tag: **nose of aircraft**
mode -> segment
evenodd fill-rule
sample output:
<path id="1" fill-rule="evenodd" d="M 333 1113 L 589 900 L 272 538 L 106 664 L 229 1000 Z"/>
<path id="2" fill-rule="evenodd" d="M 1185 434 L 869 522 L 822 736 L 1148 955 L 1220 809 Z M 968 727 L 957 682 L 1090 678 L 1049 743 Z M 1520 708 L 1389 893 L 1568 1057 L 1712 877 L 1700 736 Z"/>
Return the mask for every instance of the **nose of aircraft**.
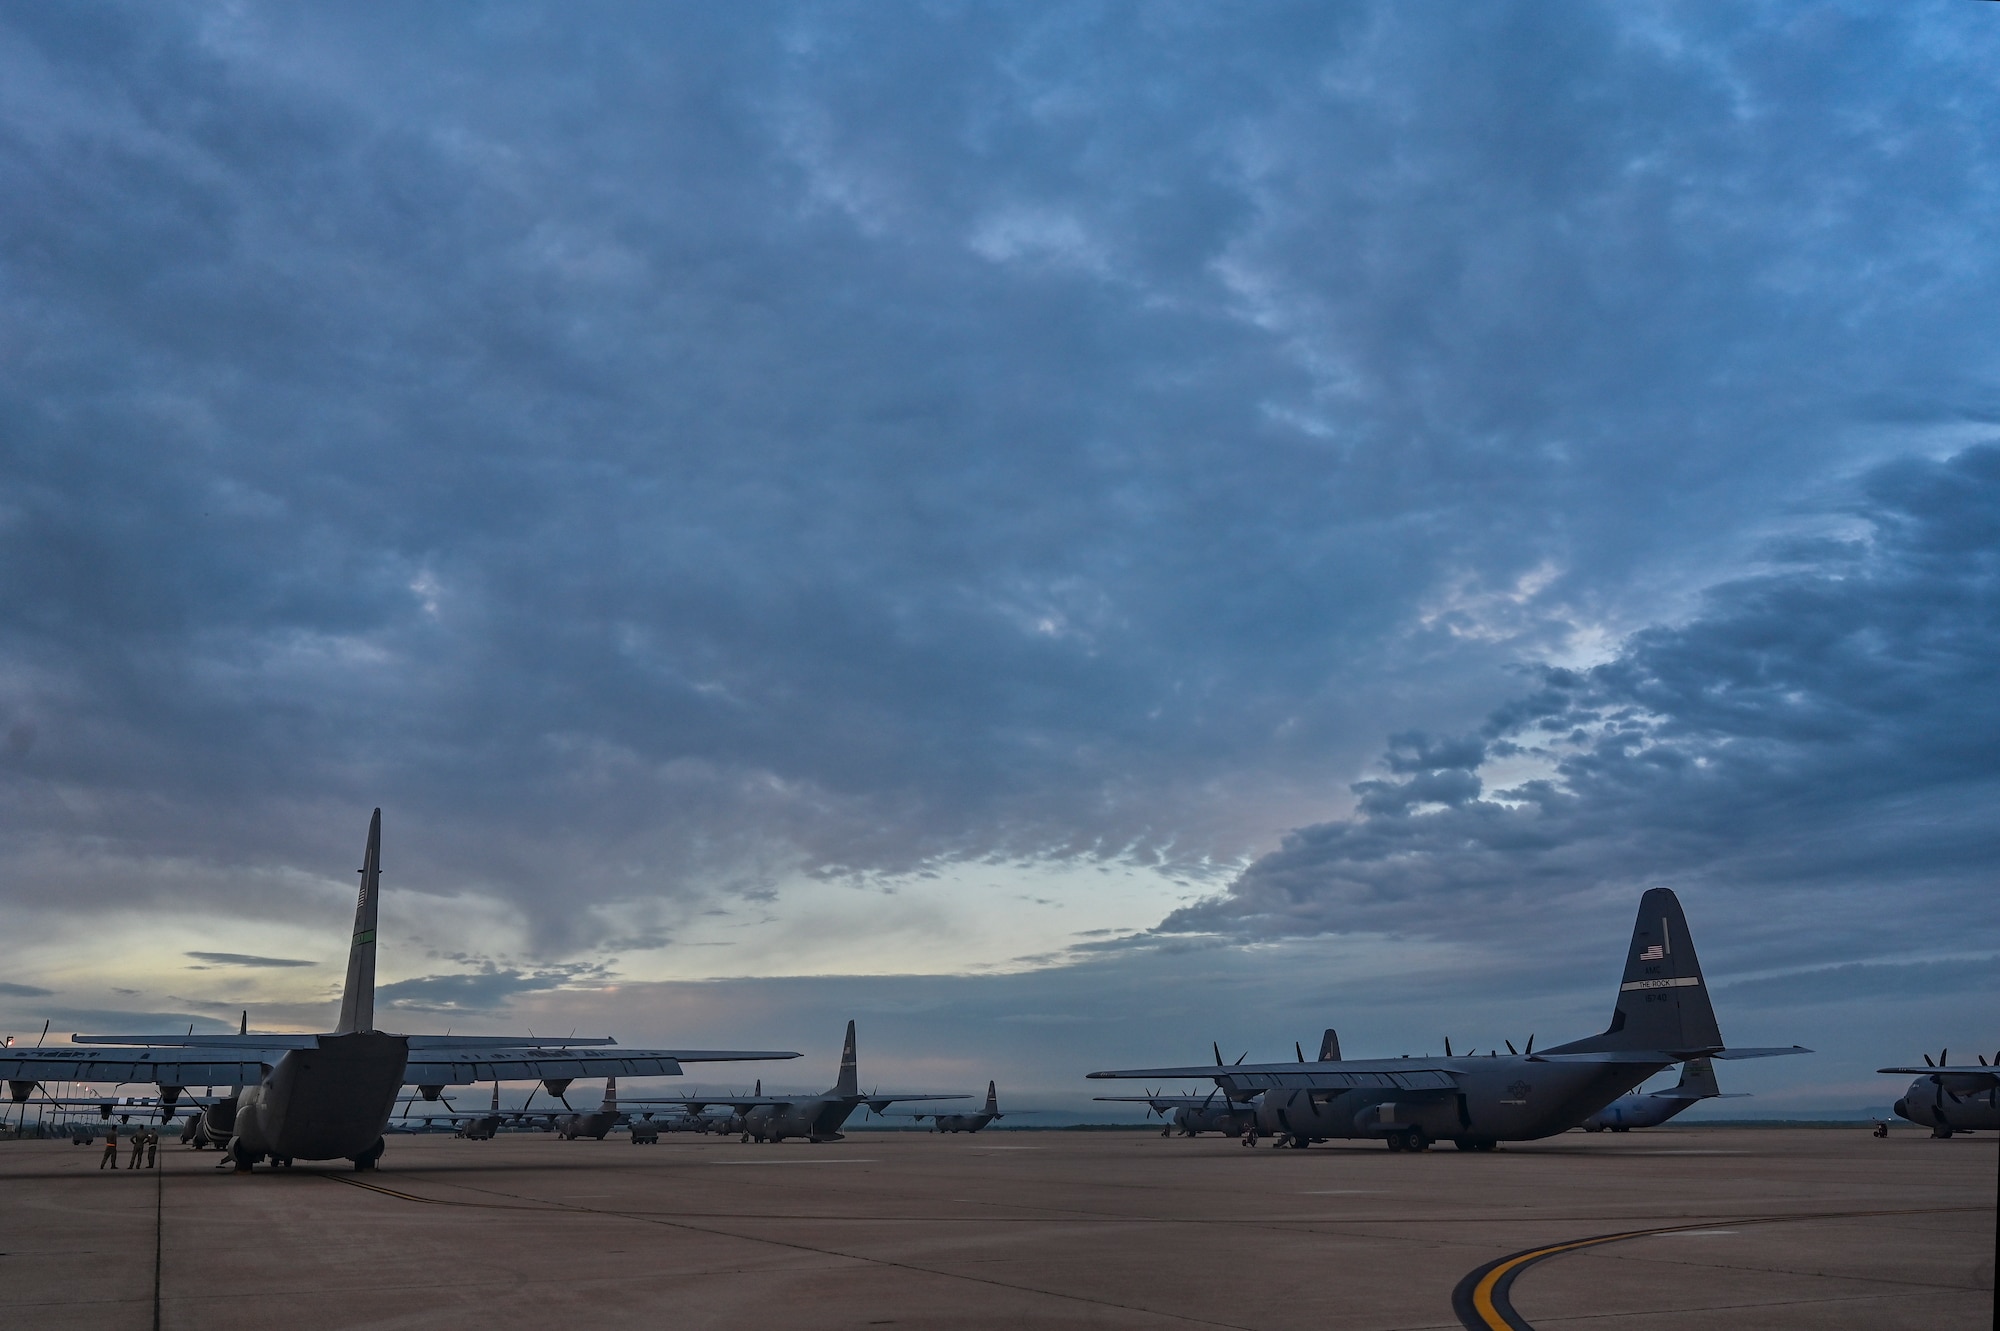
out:
<path id="1" fill-rule="evenodd" d="M 1892 1106 L 1893 1112 L 1900 1117 L 1909 1118 L 1906 1100 L 1899 1098 Z"/>

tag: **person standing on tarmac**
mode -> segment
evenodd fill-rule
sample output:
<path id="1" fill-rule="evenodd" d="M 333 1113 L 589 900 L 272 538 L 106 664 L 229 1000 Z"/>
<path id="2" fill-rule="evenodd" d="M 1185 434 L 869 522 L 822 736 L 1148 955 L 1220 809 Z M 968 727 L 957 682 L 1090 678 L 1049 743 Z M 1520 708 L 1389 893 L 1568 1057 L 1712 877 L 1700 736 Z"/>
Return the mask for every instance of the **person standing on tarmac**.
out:
<path id="1" fill-rule="evenodd" d="M 159 1134 L 156 1129 L 148 1128 L 145 1133 L 146 1141 L 146 1168 L 151 1169 L 157 1168 L 156 1157 L 159 1140 Z"/>
<path id="2" fill-rule="evenodd" d="M 100 1171 L 108 1166 L 114 1170 L 118 1168 L 118 1145 L 117 1132 L 114 1124 L 107 1128 L 104 1152 L 100 1161 Z"/>
<path id="3" fill-rule="evenodd" d="M 141 1128 L 135 1131 L 131 1144 L 132 1148 L 130 1162 L 128 1167 L 135 1170 L 140 1168 L 144 1148 L 145 1130 Z"/>

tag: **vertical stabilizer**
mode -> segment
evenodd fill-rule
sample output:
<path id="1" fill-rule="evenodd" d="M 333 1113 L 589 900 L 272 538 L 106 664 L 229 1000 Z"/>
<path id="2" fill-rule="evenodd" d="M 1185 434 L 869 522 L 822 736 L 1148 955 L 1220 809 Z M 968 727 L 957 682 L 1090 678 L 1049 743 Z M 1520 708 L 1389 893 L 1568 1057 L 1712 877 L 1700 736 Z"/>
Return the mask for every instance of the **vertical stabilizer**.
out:
<path id="1" fill-rule="evenodd" d="M 378 807 L 372 815 L 367 841 L 347 972 L 339 1019 L 334 1034 L 347 1034 L 374 1030 L 374 1002 L 381 811 Z"/>
<path id="2" fill-rule="evenodd" d="M 617 1095 L 616 1076 L 607 1077 L 606 1086 L 601 1106 L 602 1111 L 616 1113 L 617 1109 Z"/>
<path id="3" fill-rule="evenodd" d="M 1721 1095 L 1711 1060 L 1707 1058 L 1689 1059 L 1683 1066 L 1677 1090 L 1691 1098 L 1715 1098 Z"/>
<path id="4" fill-rule="evenodd" d="M 997 1091 L 995 1082 L 989 1081 L 988 1090 L 984 1107 L 984 1114 L 998 1116 Z"/>
<path id="5" fill-rule="evenodd" d="M 837 1082 L 831 1093 L 835 1096 L 850 1097 L 858 1095 L 858 1084 L 855 1022 L 851 1019 L 847 1025 Z"/>
<path id="6" fill-rule="evenodd" d="M 498 1115 L 500 1107 L 500 1083 L 497 1078 L 494 1083 L 491 1108 L 492 1113 Z"/>
<path id="7" fill-rule="evenodd" d="M 1336 1030 L 1328 1027 L 1324 1032 L 1317 1059 L 1320 1062 L 1341 1062 L 1340 1046 Z"/>
<path id="8" fill-rule="evenodd" d="M 1672 890 L 1657 887 L 1643 894 L 1611 1023 L 1602 1034 L 1543 1052 L 1656 1051 L 1690 1051 L 1719 1049 L 1723 1043 L 1682 908 Z"/>

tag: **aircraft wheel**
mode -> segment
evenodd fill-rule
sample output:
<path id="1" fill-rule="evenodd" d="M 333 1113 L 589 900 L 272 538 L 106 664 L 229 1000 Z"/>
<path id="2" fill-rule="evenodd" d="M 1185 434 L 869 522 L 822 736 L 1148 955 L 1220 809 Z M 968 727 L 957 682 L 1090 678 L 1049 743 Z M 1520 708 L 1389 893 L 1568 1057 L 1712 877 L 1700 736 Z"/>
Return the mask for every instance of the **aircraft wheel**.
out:
<path id="1" fill-rule="evenodd" d="M 386 1150 L 386 1139 L 378 1137 L 377 1143 L 352 1159 L 357 1172 L 371 1170 L 377 1167 L 377 1163 Z"/>
<path id="2" fill-rule="evenodd" d="M 1603 1125 L 1594 1125 L 1592 1126 L 1586 1126 L 1584 1130 L 1588 1133 L 1596 1134 L 1604 1131 Z"/>
<path id="3" fill-rule="evenodd" d="M 1948 1139 L 1953 1136 L 1954 1130 L 1950 1125 L 1940 1124 L 1933 1127 L 1931 1136 L 1936 1139 Z"/>

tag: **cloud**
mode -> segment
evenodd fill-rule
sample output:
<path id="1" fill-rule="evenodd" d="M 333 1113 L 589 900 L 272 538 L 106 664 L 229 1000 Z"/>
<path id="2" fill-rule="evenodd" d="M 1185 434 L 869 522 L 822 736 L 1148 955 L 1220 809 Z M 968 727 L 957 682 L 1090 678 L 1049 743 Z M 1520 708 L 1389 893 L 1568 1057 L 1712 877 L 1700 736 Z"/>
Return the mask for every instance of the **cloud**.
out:
<path id="1" fill-rule="evenodd" d="M 1887 964 L 1853 963 L 1731 983 L 1716 988 L 1717 1000 L 1768 1006 L 1874 1002 L 1889 999 L 1990 996 L 2000 987 L 2000 956 L 1973 959 Z"/>
<path id="2" fill-rule="evenodd" d="M 1392 777 L 1359 782 L 1357 815 L 1302 828 L 1247 868 L 1222 894 L 1174 913 L 1164 929 L 1262 936 L 1387 929 L 1462 938 L 1488 931 L 1495 916 L 1531 910 L 1550 922 L 1658 884 L 1683 886 L 1712 903 L 1731 952 L 1767 948 L 1767 966 L 1840 949 L 1863 958 L 1993 941 L 1980 904 L 2000 839 L 1989 814 L 2000 788 L 2000 447 L 1987 445 L 1938 460 L 1898 460 L 1860 476 L 1839 515 L 1855 524 L 1852 539 L 1773 551 L 1770 569 L 1713 587 L 1687 622 L 1642 629 L 1612 659 L 1586 670 L 1543 667 L 1536 688 L 1498 707 L 1475 733 L 1452 741 L 1398 735 L 1382 762 Z M 1479 773 L 1501 761 L 1531 769 L 1518 783 L 1487 791 Z M 1853 977 L 1919 972 L 1870 969 Z"/>
<path id="3" fill-rule="evenodd" d="M 427 975 L 381 985 L 377 990 L 377 1001 L 387 1008 L 430 1013 L 484 1013 L 503 1008 L 515 997 L 570 987 L 597 974 L 593 968 L 581 966 L 561 967 L 530 972 L 489 964 L 477 972 Z"/>
<path id="4" fill-rule="evenodd" d="M 198 951 L 190 951 L 184 954 L 199 961 L 220 965 L 256 968 L 290 968 L 315 966 L 319 963 L 307 960 L 264 957 L 245 954 Z"/>
<path id="5" fill-rule="evenodd" d="M 42 997 L 53 996 L 54 991 L 36 986 L 11 982 L 0 982 L 0 995 L 11 997 Z"/>
<path id="6" fill-rule="evenodd" d="M 1918 956 L 1985 917 L 1971 885 L 1990 858 L 1982 456 L 1998 414 L 1994 33 L 1971 9 L 1690 8 L 1485 4 L 1444 25 L 1411 5 L 951 10 L 695 7 L 606 11 L 585 35 L 559 10 L 11 8 L 0 19 L 0 562 L 0 899 L 12 917 L 220 917 L 277 930 L 345 912 L 369 808 L 386 808 L 389 898 L 488 926 L 523 961 L 385 986 L 385 1001 L 467 1012 L 568 992 L 547 964 L 676 938 L 702 910 L 771 900 L 802 875 L 865 882 L 953 863 L 1124 859 L 1227 894 L 1101 955 L 1199 958 L 1293 933 L 1464 941 L 1579 966 L 1647 882 L 1681 885 L 1712 957 L 1746 974 Z"/>

